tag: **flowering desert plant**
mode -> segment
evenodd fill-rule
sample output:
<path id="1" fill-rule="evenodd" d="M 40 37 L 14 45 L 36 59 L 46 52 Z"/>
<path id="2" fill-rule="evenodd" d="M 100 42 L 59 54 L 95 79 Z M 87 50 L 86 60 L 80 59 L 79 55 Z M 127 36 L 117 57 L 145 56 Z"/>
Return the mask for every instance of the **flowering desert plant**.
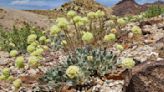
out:
<path id="1" fill-rule="evenodd" d="M 118 44 L 116 46 L 117 51 L 118 50 L 123 51 L 124 49 L 124 47 L 122 45 Z"/>
<path id="2" fill-rule="evenodd" d="M 51 44 L 54 45 L 58 44 L 61 47 L 65 49 L 70 50 L 70 52 L 68 55 L 66 60 L 60 62 L 51 69 L 47 71 L 45 75 L 41 78 L 41 81 L 45 83 L 52 84 L 57 88 L 64 84 L 74 87 L 78 85 L 83 85 L 94 77 L 98 77 L 101 78 L 108 74 L 112 69 L 116 69 L 119 65 L 117 61 L 117 57 L 111 52 L 104 48 L 106 46 L 104 45 L 109 46 L 109 44 L 103 44 L 106 43 L 112 43 L 116 41 L 119 28 L 120 28 L 126 25 L 127 21 L 126 21 L 122 18 L 113 17 L 110 21 L 113 23 L 111 27 L 111 30 L 107 31 L 105 29 L 104 24 L 104 20 L 105 12 L 99 10 L 95 12 L 89 12 L 86 17 L 81 16 L 77 15 L 77 13 L 73 11 L 69 11 L 67 14 L 67 19 L 63 17 L 59 18 L 56 20 L 56 24 L 51 27 L 50 30 L 49 34 L 51 35 Z M 122 67 L 130 69 L 134 64 L 133 60 L 130 59 L 126 60 L 126 58 L 122 63 Z M 123 51 L 124 49 L 123 45 L 117 44 L 115 48 L 118 50 Z M 114 27 L 119 26 L 121 27 L 114 28 L 112 27 L 116 26 Z"/>
<path id="3" fill-rule="evenodd" d="M 27 48 L 27 52 L 31 53 L 36 50 L 36 47 L 33 45 L 28 45 Z"/>
<path id="4" fill-rule="evenodd" d="M 14 56 L 18 55 L 18 51 L 16 50 L 11 50 L 10 52 L 10 56 L 12 57 L 16 57 Z"/>
<path id="5" fill-rule="evenodd" d="M 44 51 L 48 50 L 50 48 L 46 45 L 48 45 L 50 41 L 51 40 L 47 38 L 46 35 L 44 35 L 40 37 L 39 38 L 38 40 L 38 36 L 35 34 L 30 34 L 27 38 L 28 46 L 27 47 L 27 51 L 30 56 L 28 58 L 28 62 L 29 66 L 33 68 L 37 68 L 40 64 L 40 60 L 44 59 L 43 58 L 42 53 L 43 55 Z"/>
<path id="6" fill-rule="evenodd" d="M 38 57 L 34 56 L 30 56 L 28 62 L 31 67 L 35 68 L 39 66 L 39 61 L 40 59 Z"/>
<path id="7" fill-rule="evenodd" d="M 121 18 L 117 19 L 117 22 L 120 27 L 121 25 L 121 27 L 126 25 L 126 23 L 125 19 Z"/>
<path id="8" fill-rule="evenodd" d="M 104 36 L 104 41 L 109 42 L 115 41 L 116 39 L 116 38 L 115 34 L 111 33 L 109 34 Z"/>
<path id="9" fill-rule="evenodd" d="M 8 68 L 4 68 L 2 71 L 2 75 L 6 76 L 4 77 L 7 78 L 10 76 L 10 69 Z"/>
<path id="10" fill-rule="evenodd" d="M 121 63 L 122 67 L 124 67 L 125 68 L 130 69 L 135 66 L 135 60 L 134 62 L 133 58 L 124 58 L 122 61 L 122 65 Z"/>
<path id="11" fill-rule="evenodd" d="M 73 51 L 77 48 L 86 46 L 87 45 L 94 46 L 94 47 L 99 45 L 102 44 L 103 44 L 103 40 L 105 35 L 111 33 L 107 31 L 105 31 L 104 24 L 105 18 L 105 14 L 103 11 L 99 10 L 95 12 L 90 12 L 85 16 L 78 16 L 76 12 L 71 10 L 67 13 L 67 17 L 61 17 L 57 18 L 56 23 L 57 24 L 53 25 L 50 29 L 51 40 L 55 42 L 51 42 L 56 45 L 57 44 L 64 48 L 68 50 Z M 68 44 L 63 44 L 63 40 L 66 43 Z M 114 39 L 116 39 L 115 37 Z"/>
<path id="12" fill-rule="evenodd" d="M 72 79 L 78 77 L 82 75 L 80 71 L 81 71 L 80 68 L 81 67 L 75 66 L 71 65 L 73 66 L 69 66 L 66 71 L 66 75 L 70 78 Z"/>
<path id="13" fill-rule="evenodd" d="M 138 26 L 133 26 L 132 30 L 133 34 L 137 35 L 141 35 L 142 33 L 142 31 L 140 27 Z"/>
<path id="14" fill-rule="evenodd" d="M 93 39 L 93 34 L 89 32 L 84 32 L 83 37 L 82 35 L 82 40 L 85 42 L 91 42 Z"/>
<path id="15" fill-rule="evenodd" d="M 24 68 L 25 64 L 24 66 L 24 57 L 22 56 L 20 56 L 16 58 L 15 62 L 15 66 L 18 68 Z"/>
<path id="16" fill-rule="evenodd" d="M 12 75 L 11 77 L 10 70 L 9 68 L 5 68 L 2 70 L 2 74 L 0 76 L 0 81 L 4 81 L 2 80 L 9 81 L 13 81 L 14 77 Z"/>
<path id="17" fill-rule="evenodd" d="M 18 87 L 21 87 L 22 83 L 21 79 L 15 79 L 17 80 L 13 81 L 13 86 L 14 86 L 16 90 L 20 88 Z"/>
<path id="18" fill-rule="evenodd" d="M 72 54 L 67 57 L 66 61 L 62 61 L 61 63 L 57 65 L 52 69 L 48 71 L 47 72 L 43 77 L 41 80 L 47 83 L 55 83 L 53 84 L 57 87 L 60 86 L 64 83 L 65 83 L 74 87 L 77 85 L 83 85 L 93 77 L 91 76 L 97 76 L 101 78 L 102 77 L 106 74 L 112 69 L 117 67 L 116 59 L 115 55 L 114 55 L 110 52 L 109 52 L 105 49 L 94 49 L 84 48 L 82 49 L 76 49 L 75 54 Z"/>

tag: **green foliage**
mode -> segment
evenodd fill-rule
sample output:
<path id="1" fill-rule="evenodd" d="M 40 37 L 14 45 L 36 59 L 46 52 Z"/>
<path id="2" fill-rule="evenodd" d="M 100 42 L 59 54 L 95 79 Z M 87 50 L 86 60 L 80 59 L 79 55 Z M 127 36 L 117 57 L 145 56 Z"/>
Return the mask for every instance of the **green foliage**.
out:
<path id="1" fill-rule="evenodd" d="M 9 51 L 13 49 L 18 50 L 22 52 L 25 52 L 28 44 L 27 42 L 27 38 L 31 33 L 35 33 L 36 34 L 40 37 L 43 35 L 41 31 L 36 28 L 34 28 L 27 24 L 28 25 L 26 25 L 23 27 L 19 29 L 15 27 L 12 28 L 14 29 L 10 31 L 6 31 L 1 28 L 0 29 L 0 48 L 1 46 L 2 50 Z"/>
<path id="2" fill-rule="evenodd" d="M 146 10 L 148 11 L 142 12 L 138 15 L 136 15 L 130 16 L 132 15 L 124 17 L 124 19 L 128 22 L 132 22 L 143 21 L 144 19 L 154 17 L 159 15 L 164 14 L 164 7 L 159 6 L 155 5 L 152 6 L 148 8 L 150 9 Z"/>
<path id="3" fill-rule="evenodd" d="M 66 83 L 65 82 L 72 85 L 73 86 L 77 85 L 81 85 L 88 81 L 93 77 L 91 76 L 96 76 L 101 78 L 103 76 L 108 73 L 111 69 L 116 68 L 116 57 L 111 53 L 113 52 L 109 52 L 105 49 L 94 49 L 84 48 L 82 49 L 76 49 L 75 53 L 68 56 L 66 61 L 64 61 L 59 64 L 52 69 L 48 71 L 47 72 L 42 79 L 42 81 L 49 83 L 54 83 L 56 86 L 57 87 L 62 85 L 62 83 Z M 66 71 L 69 66 L 76 66 L 80 68 L 80 74 L 83 76 L 77 76 L 79 77 L 73 78 L 74 79 L 68 77 Z"/>
<path id="4" fill-rule="evenodd" d="M 0 76 L 0 81 L 5 80 L 7 80 L 9 78 L 10 74 L 10 69 L 9 68 L 5 68 L 2 70 L 2 74 Z"/>
<path id="5" fill-rule="evenodd" d="M 21 79 L 15 79 L 17 80 L 13 81 L 13 85 L 16 89 L 20 87 L 21 87 L 22 82 Z"/>
<path id="6" fill-rule="evenodd" d="M 25 61 L 23 56 L 20 56 L 16 58 L 15 62 L 15 66 L 18 68 L 24 68 L 24 61 Z"/>
<path id="7" fill-rule="evenodd" d="M 163 13 L 164 13 L 163 9 L 164 10 L 162 7 L 155 5 L 153 6 L 151 6 L 145 13 L 145 17 L 149 18 L 157 16 Z"/>

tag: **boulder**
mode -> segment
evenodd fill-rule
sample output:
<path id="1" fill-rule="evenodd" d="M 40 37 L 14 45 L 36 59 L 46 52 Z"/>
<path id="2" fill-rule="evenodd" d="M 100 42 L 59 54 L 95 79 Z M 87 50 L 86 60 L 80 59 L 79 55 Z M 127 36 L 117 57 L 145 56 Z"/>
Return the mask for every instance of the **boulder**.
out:
<path id="1" fill-rule="evenodd" d="M 164 61 L 159 61 L 155 62 L 146 62 L 142 64 L 135 67 L 132 71 L 132 77 L 126 90 L 126 92 L 164 92 Z"/>

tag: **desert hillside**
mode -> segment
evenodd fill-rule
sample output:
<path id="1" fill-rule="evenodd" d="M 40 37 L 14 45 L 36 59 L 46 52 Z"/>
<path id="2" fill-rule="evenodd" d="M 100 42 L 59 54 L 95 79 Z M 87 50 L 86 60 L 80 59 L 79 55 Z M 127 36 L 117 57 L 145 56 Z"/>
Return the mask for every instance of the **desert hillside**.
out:
<path id="1" fill-rule="evenodd" d="M 130 15 L 135 15 L 141 13 L 139 12 L 143 12 L 147 10 L 148 9 L 150 9 L 148 8 L 155 5 L 159 5 L 159 7 L 164 7 L 164 1 L 160 1 L 160 0 L 153 3 L 146 3 L 142 5 L 138 4 L 135 0 L 123 0 L 119 1 L 115 6 L 114 4 L 114 7 L 112 8 L 113 12 L 111 12 L 115 15 L 119 16 Z"/>
<path id="2" fill-rule="evenodd" d="M 148 8 L 145 6 L 143 6 L 136 3 L 135 0 L 122 0 L 116 4 L 112 9 L 113 9 L 113 14 L 118 16 L 127 15 L 134 15 L 146 10 Z"/>
<path id="3" fill-rule="evenodd" d="M 105 11 L 105 13 L 109 15 L 111 14 L 119 16 L 129 15 L 133 15 L 138 14 L 145 11 L 150 7 L 154 5 L 159 5 L 160 7 L 164 7 L 164 1 L 157 1 L 153 3 L 146 3 L 142 5 L 138 4 L 135 0 L 122 0 L 117 3 L 117 4 L 110 8 L 110 7 L 103 6 L 103 5 L 99 3 L 94 0 L 73 0 L 64 4 L 60 7 L 55 9 L 49 10 L 25 10 L 28 11 L 38 14 L 47 16 L 52 19 L 52 18 L 56 18 L 57 16 L 61 16 L 66 15 L 66 14 L 69 10 L 73 10 L 78 12 L 78 13 L 83 15 L 90 11 L 95 11 L 100 9 L 101 10 Z"/>
<path id="4" fill-rule="evenodd" d="M 50 23 L 47 17 L 45 16 L 36 14 L 29 12 L 19 10 L 4 8 L 0 7 L 0 26 L 1 26 L 6 29 L 12 29 L 13 26 L 18 26 L 26 24 L 24 23 L 28 23 L 28 24 L 42 28 L 47 28 Z"/>
<path id="5" fill-rule="evenodd" d="M 78 14 L 84 15 L 89 12 L 92 11 L 102 10 L 108 15 L 112 13 L 112 9 L 108 7 L 106 7 L 99 3 L 94 0 L 73 0 L 71 1 L 70 1 L 66 3 L 55 9 L 49 10 L 26 10 L 37 14 L 39 14 L 44 15 L 49 17 L 50 18 L 56 18 L 58 16 L 65 16 L 66 14 L 69 10 L 73 10 L 77 12 L 78 12 Z"/>

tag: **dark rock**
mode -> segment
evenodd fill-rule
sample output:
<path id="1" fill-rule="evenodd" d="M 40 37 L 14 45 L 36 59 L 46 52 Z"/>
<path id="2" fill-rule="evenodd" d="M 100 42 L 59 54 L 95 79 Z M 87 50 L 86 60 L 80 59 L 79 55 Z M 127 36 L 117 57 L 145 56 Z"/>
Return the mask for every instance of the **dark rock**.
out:
<path id="1" fill-rule="evenodd" d="M 164 92 L 164 61 L 159 61 L 155 62 L 147 62 L 138 66 L 133 69 L 133 75 L 128 86 L 126 90 L 126 92 Z"/>
<path id="2" fill-rule="evenodd" d="M 159 56 L 160 58 L 164 58 L 164 37 L 160 39 L 153 45 L 157 48 L 157 51 L 159 52 Z"/>

